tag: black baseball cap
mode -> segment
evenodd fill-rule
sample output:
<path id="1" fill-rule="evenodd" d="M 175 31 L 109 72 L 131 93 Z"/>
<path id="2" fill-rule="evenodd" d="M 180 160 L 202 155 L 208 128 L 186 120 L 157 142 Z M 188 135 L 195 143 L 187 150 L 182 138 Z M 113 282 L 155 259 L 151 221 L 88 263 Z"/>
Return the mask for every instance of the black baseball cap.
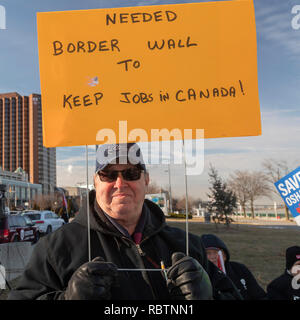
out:
<path id="1" fill-rule="evenodd" d="M 96 165 L 95 174 L 99 171 L 104 169 L 108 164 L 127 164 L 129 163 L 135 165 L 140 165 L 141 169 L 146 171 L 146 168 L 140 147 L 135 143 L 124 143 L 120 144 L 106 144 L 98 146 L 96 153 Z"/>

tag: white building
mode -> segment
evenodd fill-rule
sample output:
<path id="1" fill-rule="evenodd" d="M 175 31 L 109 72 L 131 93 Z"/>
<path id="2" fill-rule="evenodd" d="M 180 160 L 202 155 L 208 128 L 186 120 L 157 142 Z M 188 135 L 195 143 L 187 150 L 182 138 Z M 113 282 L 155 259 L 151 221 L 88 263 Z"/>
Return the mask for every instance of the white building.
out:
<path id="1" fill-rule="evenodd" d="M 28 182 L 28 174 L 19 167 L 15 172 L 4 171 L 0 167 L 0 184 L 6 185 L 6 196 L 8 204 L 12 204 L 16 207 L 20 205 L 25 206 L 30 200 L 34 200 L 36 196 L 42 193 L 42 184 L 35 184 Z"/>

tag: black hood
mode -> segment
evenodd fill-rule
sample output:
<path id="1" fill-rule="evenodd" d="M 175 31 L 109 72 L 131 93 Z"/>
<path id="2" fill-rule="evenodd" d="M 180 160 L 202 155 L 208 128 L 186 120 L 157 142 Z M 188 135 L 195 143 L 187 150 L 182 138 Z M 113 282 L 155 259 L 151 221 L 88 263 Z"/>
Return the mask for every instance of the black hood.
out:
<path id="1" fill-rule="evenodd" d="M 89 191 L 89 197 L 90 229 L 93 230 L 102 232 L 107 234 L 111 234 L 115 236 L 122 236 L 120 232 L 115 228 L 105 215 L 101 208 L 99 206 L 96 200 L 96 195 L 95 190 Z M 152 235 L 160 231 L 162 227 L 166 226 L 165 217 L 163 211 L 156 204 L 149 200 L 145 199 L 144 202 L 143 208 L 146 212 L 146 220 L 144 229 L 142 237 Z M 87 226 L 86 202 L 84 200 L 83 204 L 74 220 L 72 222 L 77 223 L 84 226 Z"/>
<path id="2" fill-rule="evenodd" d="M 227 261 L 229 261 L 230 257 L 230 255 L 227 247 L 223 241 L 219 238 L 216 236 L 212 234 L 205 234 L 201 236 L 201 239 L 205 248 L 214 247 L 216 248 L 223 249 L 226 255 Z"/>

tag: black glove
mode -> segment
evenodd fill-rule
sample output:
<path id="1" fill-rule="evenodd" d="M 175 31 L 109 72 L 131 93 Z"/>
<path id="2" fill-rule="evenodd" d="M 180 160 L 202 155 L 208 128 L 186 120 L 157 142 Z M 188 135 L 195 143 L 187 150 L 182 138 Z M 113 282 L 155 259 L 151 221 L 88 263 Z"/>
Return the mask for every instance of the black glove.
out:
<path id="1" fill-rule="evenodd" d="M 105 262 L 101 257 L 96 257 L 90 262 L 84 264 L 76 270 L 69 281 L 68 286 L 62 297 L 66 300 L 109 300 L 111 297 L 111 286 L 116 284 L 117 276 L 117 268 L 114 264 L 109 262 Z"/>
<path id="2" fill-rule="evenodd" d="M 208 275 L 201 265 L 195 259 L 180 252 L 172 254 L 172 266 L 168 268 L 167 275 L 168 279 L 167 284 L 171 297 L 176 300 L 212 300 L 212 288 L 210 280 Z"/>

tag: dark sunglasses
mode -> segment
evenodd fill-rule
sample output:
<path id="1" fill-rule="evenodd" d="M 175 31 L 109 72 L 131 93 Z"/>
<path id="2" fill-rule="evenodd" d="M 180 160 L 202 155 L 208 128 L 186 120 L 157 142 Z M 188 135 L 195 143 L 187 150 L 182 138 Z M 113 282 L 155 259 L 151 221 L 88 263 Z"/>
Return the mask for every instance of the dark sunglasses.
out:
<path id="1" fill-rule="evenodd" d="M 134 167 L 135 168 L 130 168 L 122 170 L 115 170 L 99 171 L 98 174 L 102 182 L 111 182 L 116 181 L 118 177 L 118 173 L 120 172 L 124 180 L 129 181 L 135 181 L 140 179 L 141 175 L 141 174 L 144 170 Z"/>

